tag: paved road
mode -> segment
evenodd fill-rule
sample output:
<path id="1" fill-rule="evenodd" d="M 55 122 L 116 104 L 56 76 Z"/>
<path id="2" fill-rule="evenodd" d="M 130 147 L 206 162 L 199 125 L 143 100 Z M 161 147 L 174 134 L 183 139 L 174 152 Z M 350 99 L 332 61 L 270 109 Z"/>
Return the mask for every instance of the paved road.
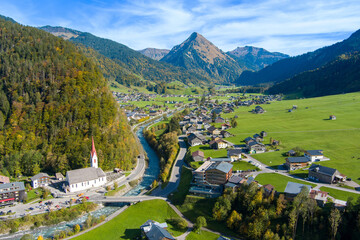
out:
<path id="1" fill-rule="evenodd" d="M 180 137 L 179 135 L 178 142 L 180 147 L 177 158 L 176 159 L 173 165 L 172 170 L 169 181 L 167 185 L 164 189 L 160 189 L 160 188 L 153 191 L 152 195 L 166 197 L 171 193 L 176 190 L 180 182 L 180 176 L 182 167 L 184 163 L 184 158 L 187 151 L 187 147 L 185 141 L 184 142 L 185 135 L 181 135 Z"/>
<path id="2" fill-rule="evenodd" d="M 154 196 L 143 195 L 139 195 L 137 196 L 121 196 L 115 197 L 117 196 L 111 197 L 105 197 L 99 198 L 95 201 L 98 202 L 106 203 L 117 202 L 124 202 L 128 203 L 141 201 L 145 201 L 158 199 L 163 200 L 168 200 L 164 197 Z"/>

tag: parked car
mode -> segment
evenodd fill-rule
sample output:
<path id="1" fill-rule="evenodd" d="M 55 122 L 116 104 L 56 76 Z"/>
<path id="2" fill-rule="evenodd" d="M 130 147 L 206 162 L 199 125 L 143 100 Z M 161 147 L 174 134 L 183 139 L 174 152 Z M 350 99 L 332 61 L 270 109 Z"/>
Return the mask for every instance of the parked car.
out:
<path id="1" fill-rule="evenodd" d="M 352 179 L 350 178 L 345 179 L 348 181 L 352 181 Z"/>

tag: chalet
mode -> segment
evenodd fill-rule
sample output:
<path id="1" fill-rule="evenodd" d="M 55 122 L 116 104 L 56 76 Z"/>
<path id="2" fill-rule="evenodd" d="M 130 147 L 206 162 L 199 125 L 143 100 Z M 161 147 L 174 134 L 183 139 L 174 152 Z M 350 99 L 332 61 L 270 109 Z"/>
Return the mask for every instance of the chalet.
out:
<path id="1" fill-rule="evenodd" d="M 336 116 L 334 115 L 330 115 L 329 118 L 329 120 L 336 120 Z"/>
<path id="2" fill-rule="evenodd" d="M 186 130 L 186 134 L 195 133 L 197 130 L 198 129 L 194 126 L 193 125 L 189 126 Z"/>
<path id="3" fill-rule="evenodd" d="M 144 223 L 144 224 L 140 226 L 142 236 L 149 240 L 175 240 L 175 238 L 166 230 L 167 228 L 168 227 L 166 222 L 162 223 L 158 223 L 158 222 L 151 220 L 149 220 Z"/>
<path id="4" fill-rule="evenodd" d="M 333 168 L 331 168 L 315 164 L 312 164 L 309 168 L 309 175 L 308 173 L 309 178 L 313 180 L 330 184 L 338 182 L 343 181 L 346 179 L 346 176 L 342 175 L 339 171 Z"/>
<path id="5" fill-rule="evenodd" d="M 276 193 L 275 188 L 274 186 L 270 184 L 265 184 L 267 185 L 263 185 L 264 192 L 265 196 L 270 196 L 273 192 Z"/>
<path id="6" fill-rule="evenodd" d="M 311 189 L 311 187 L 310 185 L 306 185 L 292 182 L 288 182 L 284 192 L 285 192 L 285 197 L 288 199 L 292 199 L 298 195 L 304 187 L 305 188 L 307 189 L 307 193 L 309 193 Z"/>
<path id="7" fill-rule="evenodd" d="M 307 150 L 306 152 L 305 150 L 304 156 L 306 157 L 312 162 L 324 160 L 323 150 Z"/>
<path id="8" fill-rule="evenodd" d="M 225 119 L 221 117 L 217 117 L 214 122 L 217 123 L 224 123 L 225 121 Z"/>
<path id="9" fill-rule="evenodd" d="M 9 177 L 0 175 L 0 184 L 10 183 L 10 181 Z"/>
<path id="10" fill-rule="evenodd" d="M 210 148 L 217 149 L 222 149 L 227 148 L 228 145 L 227 142 L 224 141 L 220 139 L 216 140 L 209 141 L 211 142 L 209 144 Z"/>
<path id="11" fill-rule="evenodd" d="M 264 144 L 256 142 L 250 142 L 247 146 L 248 151 L 250 154 L 263 153 L 266 151 L 266 148 Z"/>
<path id="12" fill-rule="evenodd" d="M 202 145 L 206 142 L 206 138 L 202 135 L 201 134 L 197 134 L 191 133 L 193 134 L 190 134 L 187 138 L 189 145 L 193 146 Z"/>
<path id="13" fill-rule="evenodd" d="M 262 138 L 266 137 L 267 135 L 268 134 L 264 131 L 261 131 L 260 134 Z"/>
<path id="14" fill-rule="evenodd" d="M 40 173 L 30 178 L 31 179 L 32 187 L 34 188 L 43 187 L 49 185 L 50 181 L 50 178 L 48 174 L 44 173 Z"/>
<path id="15" fill-rule="evenodd" d="M 310 192 L 309 197 L 312 199 L 316 200 L 316 201 L 318 205 L 318 206 L 322 207 L 326 204 L 328 196 L 328 193 L 323 191 L 312 189 Z"/>
<path id="16" fill-rule="evenodd" d="M 220 130 L 214 127 L 215 126 L 211 126 L 206 130 L 210 133 L 208 134 L 215 135 L 219 135 L 220 134 Z"/>
<path id="17" fill-rule="evenodd" d="M 296 156 L 296 152 L 295 151 L 291 149 L 291 151 L 290 149 L 287 153 L 287 156 Z"/>
<path id="18" fill-rule="evenodd" d="M 203 126 L 205 130 L 207 130 L 212 126 L 208 123 L 204 123 Z"/>
<path id="19" fill-rule="evenodd" d="M 13 183 L 8 183 L 0 184 L 0 207 L 13 204 L 15 202 L 19 202 L 24 200 L 26 196 L 25 187 L 23 182 L 11 182 Z"/>
<path id="20" fill-rule="evenodd" d="M 220 132 L 220 135 L 224 138 L 230 137 L 232 135 L 228 132 L 223 130 Z"/>
<path id="21" fill-rule="evenodd" d="M 251 142 L 256 142 L 256 140 L 250 137 L 248 137 L 244 139 L 244 141 L 247 145 Z"/>
<path id="22" fill-rule="evenodd" d="M 195 162 L 199 161 L 203 161 L 204 159 L 204 152 L 203 152 L 199 150 L 196 151 L 192 153 L 192 157 Z"/>
<path id="23" fill-rule="evenodd" d="M 252 110 L 252 113 L 259 114 L 261 114 L 265 112 L 265 110 L 260 106 L 256 106 L 255 109 Z"/>
<path id="24" fill-rule="evenodd" d="M 211 113 L 214 113 L 218 115 L 222 112 L 222 108 L 216 108 L 212 110 Z"/>
<path id="25" fill-rule="evenodd" d="M 294 170 L 300 168 L 306 167 L 310 162 L 308 158 L 304 157 L 288 157 L 287 159 L 286 157 L 286 162 L 285 164 L 289 170 Z"/>
<path id="26" fill-rule="evenodd" d="M 255 138 L 255 141 L 260 142 L 258 141 L 263 141 L 263 137 L 258 134 L 254 134 L 253 137 L 254 140 Z"/>
<path id="27" fill-rule="evenodd" d="M 227 153 L 227 157 L 230 158 L 231 158 L 232 161 L 241 160 L 242 156 L 242 149 L 228 149 Z"/>
<path id="28" fill-rule="evenodd" d="M 212 164 L 211 163 L 210 167 L 205 170 L 205 178 L 206 182 L 211 183 L 209 184 L 214 184 L 218 185 L 225 184 L 231 176 L 232 174 L 232 164 L 224 162 L 216 162 Z"/>

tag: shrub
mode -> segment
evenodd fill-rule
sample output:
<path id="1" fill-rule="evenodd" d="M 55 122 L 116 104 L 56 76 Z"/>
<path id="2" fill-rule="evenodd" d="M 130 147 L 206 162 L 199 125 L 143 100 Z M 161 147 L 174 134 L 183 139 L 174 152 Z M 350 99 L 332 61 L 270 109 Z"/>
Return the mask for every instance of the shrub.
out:
<path id="1" fill-rule="evenodd" d="M 81 229 L 79 224 L 76 224 L 74 227 L 74 232 L 76 233 L 80 232 Z"/>

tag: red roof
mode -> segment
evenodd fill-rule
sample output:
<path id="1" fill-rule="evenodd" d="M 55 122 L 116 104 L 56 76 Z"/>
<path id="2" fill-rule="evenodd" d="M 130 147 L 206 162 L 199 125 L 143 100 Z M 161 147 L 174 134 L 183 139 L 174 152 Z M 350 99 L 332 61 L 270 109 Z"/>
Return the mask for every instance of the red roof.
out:
<path id="1" fill-rule="evenodd" d="M 192 153 L 192 155 L 193 157 L 198 156 L 204 157 L 204 152 L 203 152 L 199 150 L 198 150 Z"/>
<path id="2" fill-rule="evenodd" d="M 92 142 L 91 157 L 94 157 L 92 156 L 97 155 L 96 152 L 94 141 L 94 139 L 92 136 Z"/>

